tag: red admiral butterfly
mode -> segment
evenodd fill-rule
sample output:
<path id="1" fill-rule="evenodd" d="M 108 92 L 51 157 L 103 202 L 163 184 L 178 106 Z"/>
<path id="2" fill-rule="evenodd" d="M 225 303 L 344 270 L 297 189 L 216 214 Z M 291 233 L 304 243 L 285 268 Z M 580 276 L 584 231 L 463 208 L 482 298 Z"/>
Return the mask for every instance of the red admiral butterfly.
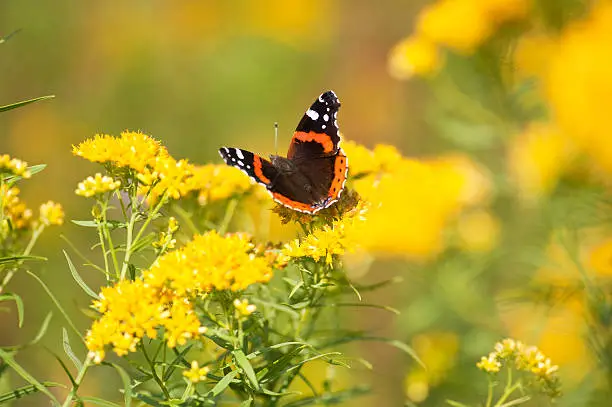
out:
<path id="1" fill-rule="evenodd" d="M 327 91 L 320 96 L 305 113 L 298 125 L 294 134 L 286 157 L 271 155 L 269 161 L 251 152 L 241 149 L 224 147 L 219 150 L 220 155 L 228 165 L 237 167 L 257 182 L 265 186 L 275 201 L 291 209 L 310 214 L 315 214 L 320 210 L 328 207 L 338 200 L 344 188 L 348 170 L 348 159 L 339 145 L 341 141 L 337 120 L 340 103 L 334 91 Z"/>

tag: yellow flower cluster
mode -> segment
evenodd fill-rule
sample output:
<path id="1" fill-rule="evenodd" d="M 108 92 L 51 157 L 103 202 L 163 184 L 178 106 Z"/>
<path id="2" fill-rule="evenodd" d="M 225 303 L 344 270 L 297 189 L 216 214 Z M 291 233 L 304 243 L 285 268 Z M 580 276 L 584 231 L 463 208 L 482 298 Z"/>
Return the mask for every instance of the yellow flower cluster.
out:
<path id="1" fill-rule="evenodd" d="M 114 180 L 112 177 L 96 173 L 95 176 L 89 176 L 83 181 L 79 183 L 75 192 L 79 196 L 89 197 L 111 191 L 113 191 L 120 187 L 121 183 L 121 180 Z"/>
<path id="2" fill-rule="evenodd" d="M 64 221 L 64 212 L 61 204 L 52 201 L 48 201 L 48 202 L 41 204 L 39 211 L 39 220 L 42 224 L 46 226 L 55 225 L 62 225 Z"/>
<path id="3" fill-rule="evenodd" d="M 612 146 L 609 135 L 609 122 L 610 116 L 608 107 L 612 100 L 612 77 L 609 72 L 612 61 L 612 5 L 608 2 L 598 2 L 587 21 L 581 21 L 569 27 L 562 35 L 551 59 L 550 68 L 545 79 L 547 97 L 551 105 L 556 119 L 564 132 L 602 169 L 612 174 Z"/>
<path id="4" fill-rule="evenodd" d="M 235 299 L 233 303 L 234 306 L 239 315 L 244 316 L 248 316 L 252 314 L 252 313 L 256 311 L 256 306 L 252 304 L 251 305 L 247 299 Z"/>
<path id="5" fill-rule="evenodd" d="M 203 205 L 211 201 L 225 199 L 232 195 L 246 192 L 252 185 L 248 179 L 240 174 L 239 170 L 223 165 L 214 165 L 196 166 L 183 159 L 179 160 L 174 159 L 158 141 L 142 133 L 128 132 L 122 132 L 120 138 L 108 135 L 97 135 L 93 138 L 73 147 L 73 154 L 94 162 L 109 164 L 114 168 L 123 169 L 130 169 L 134 171 L 139 182 L 139 194 L 154 202 L 158 200 L 163 196 L 173 199 L 184 197 L 194 192 L 198 194 L 199 202 Z M 98 193 L 92 184 L 77 188 L 77 194 L 88 196 Z M 112 185 L 105 184 L 104 189 Z"/>
<path id="6" fill-rule="evenodd" d="M 27 163 L 23 161 L 16 158 L 11 158 L 8 154 L 0 155 L 0 174 L 7 174 L 10 176 L 20 176 L 24 178 L 30 178 L 31 174 L 28 169 Z"/>
<path id="7" fill-rule="evenodd" d="M 352 185 L 366 201 L 371 203 L 366 221 L 359 224 L 353 237 L 365 249 L 370 251 L 424 258 L 434 255 L 443 249 L 447 243 L 445 232 L 463 211 L 486 204 L 491 193 L 491 183 L 485 171 L 465 156 L 451 156 L 429 161 L 403 158 L 397 150 L 390 146 L 378 146 L 373 151 L 345 142 L 347 153 L 351 159 L 351 171 L 355 170 L 357 177 L 353 178 Z M 482 215 L 470 221 L 478 225 L 481 236 L 466 235 L 460 236 L 462 246 L 479 250 L 492 246 L 497 237 L 497 222 L 490 216 L 486 219 Z M 467 232 L 463 227 L 459 232 Z"/>
<path id="8" fill-rule="evenodd" d="M 163 255 L 144 275 L 145 282 L 152 287 L 158 288 L 167 287 L 178 296 L 190 295 L 217 290 L 229 290 L 236 291 L 245 289 L 251 284 L 269 281 L 272 276 L 272 270 L 267 260 L 263 257 L 255 255 L 253 251 L 255 247 L 246 234 L 234 234 L 222 236 L 215 231 L 211 231 L 205 234 L 195 236 L 192 241 L 182 248 Z"/>
<path id="9" fill-rule="evenodd" d="M 522 18 L 529 9 L 532 0 L 438 0 L 422 10 L 418 17 L 415 32 L 409 37 L 398 44 L 390 53 L 389 62 L 390 74 L 398 79 L 406 79 L 414 75 L 423 75 L 433 72 L 441 63 L 440 48 L 445 47 L 457 52 L 469 54 L 483 43 L 504 23 Z"/>
<path id="10" fill-rule="evenodd" d="M 117 355 L 122 356 L 135 351 L 139 342 L 145 335 L 151 338 L 156 338 L 159 326 L 165 328 L 164 338 L 170 347 L 185 343 L 187 339 L 194 338 L 202 334 L 205 330 L 201 326 L 192 308 L 191 303 L 184 298 L 177 298 L 154 289 L 139 279 L 134 281 L 121 281 L 114 286 L 103 288 L 100 294 L 100 299 L 93 303 L 93 307 L 102 314 L 101 318 L 93 322 L 92 326 L 86 337 L 86 345 L 90 353 L 90 357 L 98 364 L 105 358 L 105 345 L 110 344 Z"/>
<path id="11" fill-rule="evenodd" d="M 21 201 L 19 197 L 20 190 L 16 187 L 9 187 L 5 184 L 0 187 L 0 201 L 2 204 L 2 217 L 9 221 L 12 229 L 25 229 L 30 228 L 33 214 L 31 209 L 27 208 L 26 204 Z M 1 225 L 4 231 L 5 225 Z"/>
<path id="12" fill-rule="evenodd" d="M 301 239 L 296 239 L 286 244 L 281 253 L 281 258 L 293 258 L 310 257 L 317 261 L 323 259 L 327 265 L 332 266 L 335 258 L 342 255 L 356 247 L 357 243 L 354 238 L 355 224 L 364 220 L 364 216 L 367 210 L 367 204 L 360 202 L 357 206 L 347 213 L 339 220 L 333 221 L 332 223 L 316 229 Z"/>
<path id="13" fill-rule="evenodd" d="M 156 338 L 158 328 L 164 328 L 164 337 L 169 347 L 185 344 L 188 339 L 196 338 L 206 331 L 201 325 L 192 306 L 195 297 L 213 290 L 242 290 L 255 283 L 270 281 L 272 270 L 266 258 L 253 254 L 254 246 L 246 235 L 235 234 L 224 237 L 213 231 L 196 237 L 184 247 L 165 254 L 147 271 L 143 273 L 143 278 L 132 281 L 122 281 L 113 286 L 102 289 L 100 297 L 93 305 L 102 315 L 92 326 L 87 335 L 86 342 L 91 358 L 98 363 L 105 357 L 104 349 L 109 343 L 115 352 L 121 356 L 134 351 L 139 342 L 145 335 L 151 338 Z M 254 311 L 253 306 L 241 303 L 240 308 L 247 312 Z"/>
<path id="14" fill-rule="evenodd" d="M 482 357 L 480 362 L 477 363 L 477 367 L 489 373 L 497 373 L 505 363 L 512 363 L 517 370 L 532 373 L 544 390 L 551 398 L 560 395 L 560 381 L 556 374 L 558 370 L 558 366 L 552 364 L 551 360 L 547 357 L 535 346 L 528 346 L 519 341 L 509 338 L 495 344 L 494 349 L 488 356 Z"/>

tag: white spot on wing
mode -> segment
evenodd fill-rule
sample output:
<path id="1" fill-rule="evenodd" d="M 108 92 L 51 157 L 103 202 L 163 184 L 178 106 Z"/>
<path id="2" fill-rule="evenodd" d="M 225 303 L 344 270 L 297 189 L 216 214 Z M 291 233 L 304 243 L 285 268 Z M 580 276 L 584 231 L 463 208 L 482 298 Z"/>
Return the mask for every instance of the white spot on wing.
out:
<path id="1" fill-rule="evenodd" d="M 242 161 L 238 160 L 237 162 L 239 166 L 242 166 L 240 167 L 244 166 L 244 163 Z"/>
<path id="2" fill-rule="evenodd" d="M 311 119 L 316 121 L 319 117 L 319 113 L 313 110 L 309 109 L 308 111 L 307 109 L 306 115 L 311 118 Z"/>
<path id="3" fill-rule="evenodd" d="M 322 125 L 322 129 L 326 129 L 327 126 L 326 125 Z"/>
<path id="4" fill-rule="evenodd" d="M 223 147 L 223 151 L 224 150 L 226 154 L 229 154 L 230 151 L 229 148 L 225 147 Z"/>
<path id="5" fill-rule="evenodd" d="M 329 119 L 329 115 L 325 114 L 324 114 L 323 118 L 325 122 L 326 120 L 326 123 Z"/>
<path id="6" fill-rule="evenodd" d="M 248 163 L 246 166 L 247 169 L 251 169 L 251 167 Z"/>
<path id="7" fill-rule="evenodd" d="M 232 162 L 236 162 L 236 159 L 233 157 L 231 158 Z"/>
<path id="8" fill-rule="evenodd" d="M 237 156 L 241 159 L 244 159 L 244 156 L 241 150 L 236 148 L 235 147 L 235 152 Z"/>

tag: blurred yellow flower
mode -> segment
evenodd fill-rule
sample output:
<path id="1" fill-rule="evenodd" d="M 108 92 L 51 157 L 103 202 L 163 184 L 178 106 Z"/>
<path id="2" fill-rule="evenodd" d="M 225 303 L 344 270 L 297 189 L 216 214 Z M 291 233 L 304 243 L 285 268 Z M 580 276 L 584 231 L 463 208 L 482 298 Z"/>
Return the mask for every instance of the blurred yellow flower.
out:
<path id="1" fill-rule="evenodd" d="M 256 311 L 256 306 L 248 303 L 250 302 L 246 299 L 235 299 L 233 303 L 234 306 L 236 310 L 240 315 L 245 316 L 251 315 L 252 313 Z"/>
<path id="2" fill-rule="evenodd" d="M 424 76 L 434 72 L 438 69 L 441 63 L 441 53 L 437 46 L 426 39 L 416 36 L 412 36 L 403 40 L 394 47 L 390 52 L 388 62 L 389 72 L 392 77 L 396 79 L 403 80 L 408 79 L 414 76 Z"/>
<path id="3" fill-rule="evenodd" d="M 186 194 L 191 191 L 195 191 L 198 195 L 198 200 L 201 205 L 205 205 L 210 202 L 226 199 L 234 195 L 242 194 L 251 189 L 253 185 L 249 178 L 244 176 L 244 174 L 237 168 L 225 165 L 207 164 L 209 165 L 196 166 L 193 170 L 193 176 L 187 179 L 185 182 L 183 193 Z"/>
<path id="4" fill-rule="evenodd" d="M 600 276 L 612 277 L 612 239 L 608 238 L 598 244 L 590 251 L 588 264 L 595 273 Z"/>
<path id="5" fill-rule="evenodd" d="M 523 133 L 512 140 L 509 150 L 508 162 L 509 172 L 522 198 L 532 200 L 551 193 L 556 186 L 560 178 L 568 168 L 577 153 L 570 140 L 553 125 L 546 123 L 533 123 Z"/>
<path id="6" fill-rule="evenodd" d="M 558 48 L 552 57 L 546 83 L 546 93 L 556 118 L 564 133 L 575 141 L 579 147 L 592 157 L 596 164 L 609 173 L 612 172 L 612 142 L 609 136 L 609 123 L 610 115 L 608 107 L 612 101 L 612 77 L 609 70 L 612 65 L 612 5 L 607 2 L 598 2 L 598 6 L 594 7 L 589 18 L 572 25 L 562 34 Z"/>
<path id="7" fill-rule="evenodd" d="M 61 204 L 52 201 L 48 201 L 40 206 L 39 213 L 40 211 L 39 220 L 42 224 L 46 226 L 55 225 L 62 225 L 64 220 L 64 212 Z"/>
<path id="8" fill-rule="evenodd" d="M 498 219 L 488 212 L 483 210 L 479 210 L 461 215 L 457 222 L 457 233 L 459 240 L 459 247 L 465 251 L 474 252 L 487 252 L 494 248 L 497 244 L 499 238 L 500 226 Z"/>
<path id="9" fill-rule="evenodd" d="M 208 292 L 214 289 L 238 291 L 246 288 L 252 284 L 269 281 L 272 276 L 272 269 L 264 256 L 256 256 L 253 252 L 254 246 L 246 234 L 233 234 L 221 237 L 215 230 L 202 235 L 196 235 L 193 240 L 183 247 L 163 255 L 149 270 L 144 273 L 144 280 L 149 286 L 158 288 L 167 287 L 176 295 L 180 296 L 195 295 Z"/>
<path id="10" fill-rule="evenodd" d="M 93 176 L 89 176 L 83 181 L 79 183 L 75 191 L 76 195 L 87 197 L 90 197 L 95 195 L 104 193 L 110 191 L 116 190 L 121 184 L 121 180 L 115 180 L 111 177 L 97 173 Z"/>
<path id="11" fill-rule="evenodd" d="M 2 216 L 9 220 L 12 228 L 15 229 L 26 229 L 30 227 L 32 219 L 33 213 L 20 199 L 19 196 L 20 190 L 16 187 L 9 187 L 4 183 L 0 188 L 0 200 L 3 213 Z"/>
<path id="12" fill-rule="evenodd" d="M 535 32 L 520 36 L 513 54 L 513 75 L 517 75 L 520 78 L 529 78 L 533 77 L 542 78 L 547 74 L 551 62 L 558 46 L 558 39 L 541 32 Z"/>
<path id="13" fill-rule="evenodd" d="M 26 162 L 15 158 L 11 158 L 8 154 L 0 155 L 0 174 L 6 174 L 10 176 L 20 176 L 27 179 L 31 177 L 31 173 L 28 169 L 28 166 Z"/>
<path id="14" fill-rule="evenodd" d="M 201 381 L 206 380 L 207 375 L 210 371 L 210 368 L 206 366 L 200 367 L 198 362 L 194 360 L 191 363 L 190 369 L 183 372 L 183 375 L 193 383 L 197 383 Z"/>
<path id="15" fill-rule="evenodd" d="M 125 131 L 121 133 L 120 137 L 116 137 L 108 135 L 96 135 L 93 139 L 89 139 L 72 148 L 73 154 L 93 162 L 105 163 L 109 163 L 117 167 L 125 167 L 130 168 L 138 172 L 143 172 L 147 166 L 155 167 L 157 157 L 168 157 L 167 150 L 156 140 L 142 133 Z"/>

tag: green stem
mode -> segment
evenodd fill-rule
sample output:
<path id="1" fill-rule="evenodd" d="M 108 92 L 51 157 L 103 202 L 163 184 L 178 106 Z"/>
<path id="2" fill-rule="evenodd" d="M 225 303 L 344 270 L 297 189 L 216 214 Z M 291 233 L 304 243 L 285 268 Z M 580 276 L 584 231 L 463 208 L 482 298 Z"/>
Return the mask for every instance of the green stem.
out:
<path id="1" fill-rule="evenodd" d="M 164 394 L 166 398 L 166 400 L 170 400 L 171 397 L 165 385 L 157 373 L 155 367 L 153 363 L 149 357 L 146 350 L 146 347 L 141 342 L 140 346 L 142 350 L 143 355 L 147 361 L 151 370 L 151 373 L 154 379 Z"/>
<path id="2" fill-rule="evenodd" d="M 492 381 L 491 377 L 489 377 L 488 390 L 486 402 L 485 407 L 491 407 L 492 400 L 493 396 L 493 388 L 495 387 L 495 383 Z"/>
<path id="3" fill-rule="evenodd" d="M 78 390 L 87 370 L 91 364 L 91 360 L 88 356 L 80 369 L 73 385 L 69 394 L 66 398 L 62 406 L 66 407 L 70 406 L 75 397 Z"/>
<path id="4" fill-rule="evenodd" d="M 42 223 L 37 228 L 33 230 L 32 236 L 26 247 L 21 255 L 25 256 L 29 255 L 35 244 L 37 240 L 42 233 L 45 227 Z M 8 271 L 0 285 L 0 293 L 2 293 L 4 289 L 8 284 L 23 262 L 24 261 L 17 262 L 17 266 Z"/>
<path id="5" fill-rule="evenodd" d="M 119 266 L 115 250 L 110 231 L 108 227 L 107 219 L 108 201 L 108 197 L 104 204 L 102 210 L 103 223 L 103 227 L 104 235 L 109 243 L 109 247 L 115 271 L 115 275 L 119 278 Z"/>
<path id="6" fill-rule="evenodd" d="M 235 212 L 238 202 L 236 199 L 232 199 L 227 205 L 223 220 L 217 229 L 218 233 L 221 235 L 225 234 L 233 216 Z"/>

